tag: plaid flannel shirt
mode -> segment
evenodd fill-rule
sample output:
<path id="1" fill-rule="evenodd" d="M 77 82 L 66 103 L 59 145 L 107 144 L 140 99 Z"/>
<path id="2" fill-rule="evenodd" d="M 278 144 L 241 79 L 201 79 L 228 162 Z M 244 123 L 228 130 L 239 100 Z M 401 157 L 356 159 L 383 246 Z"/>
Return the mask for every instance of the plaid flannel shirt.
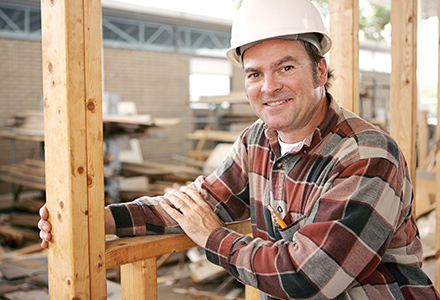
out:
<path id="1" fill-rule="evenodd" d="M 394 140 L 387 134 L 338 105 L 328 93 L 329 110 L 325 119 L 304 142 L 289 153 L 281 156 L 277 133 L 259 120 L 244 131 L 226 160 L 214 173 L 206 177 L 200 177 L 190 186 L 200 192 L 216 213 L 226 222 L 251 218 L 253 237 L 245 236 L 222 227 L 212 232 L 206 244 L 206 255 L 211 262 L 223 267 L 239 281 L 258 288 L 262 299 L 440 299 L 440 296 L 425 273 L 421 270 L 422 248 L 411 207 L 413 196 L 412 187 L 405 159 Z M 118 236 L 153 234 L 180 233 L 182 229 L 157 205 L 162 197 L 142 197 L 132 202 L 109 206 L 115 218 Z M 288 227 L 280 228 L 266 208 L 269 203 L 282 217 Z"/>

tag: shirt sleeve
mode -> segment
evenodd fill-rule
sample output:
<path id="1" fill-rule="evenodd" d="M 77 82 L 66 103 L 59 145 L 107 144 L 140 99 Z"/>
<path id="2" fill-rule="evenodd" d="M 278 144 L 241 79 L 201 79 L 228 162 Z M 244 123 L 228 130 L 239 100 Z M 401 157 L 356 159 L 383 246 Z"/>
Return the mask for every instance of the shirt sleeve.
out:
<path id="1" fill-rule="evenodd" d="M 248 185 L 246 166 L 246 150 L 244 145 L 246 129 L 235 143 L 229 155 L 225 160 L 213 173 L 206 177 L 202 176 L 198 177 L 189 187 L 198 191 L 212 208 L 217 215 L 225 222 L 244 220 L 249 218 Z M 144 196 L 131 202 L 108 205 L 115 220 L 117 237 L 156 234 L 183 233 L 179 225 L 163 210 L 159 204 L 160 201 L 167 201 L 162 197 L 148 197 Z"/>
<path id="2" fill-rule="evenodd" d="M 292 298 L 307 299 L 333 299 L 366 278 L 373 275 L 384 260 L 395 261 L 399 254 L 405 253 L 407 249 L 416 238 L 417 232 L 411 212 L 412 188 L 404 166 L 397 166 L 388 159 L 380 158 L 372 158 L 353 162 L 346 166 L 341 165 L 332 172 L 325 190 L 313 206 L 309 216 L 279 231 L 283 239 L 276 241 L 266 241 L 241 235 L 225 228 L 220 228 L 212 232 L 207 242 L 206 251 L 208 259 L 215 264 L 222 266 L 241 282 L 253 286 L 270 295 L 282 299 Z M 420 256 L 408 255 L 406 263 L 413 264 L 420 262 Z M 389 278 L 381 278 L 379 274 L 377 280 L 386 282 Z"/>

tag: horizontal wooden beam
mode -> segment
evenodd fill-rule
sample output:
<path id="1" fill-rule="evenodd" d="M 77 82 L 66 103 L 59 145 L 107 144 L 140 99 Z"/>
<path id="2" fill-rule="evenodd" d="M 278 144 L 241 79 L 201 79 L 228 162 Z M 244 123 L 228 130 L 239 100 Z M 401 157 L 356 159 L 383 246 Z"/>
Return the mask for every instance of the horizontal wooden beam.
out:
<path id="1" fill-rule="evenodd" d="M 188 249 L 197 246 L 186 234 L 179 234 L 175 235 L 153 235 L 123 238 L 119 238 L 112 240 L 106 242 L 106 267 L 111 268 L 117 266 L 160 256 L 165 254 Z M 250 221 L 244 221 L 227 225 L 228 228 L 243 234 L 248 234 L 251 232 Z"/>

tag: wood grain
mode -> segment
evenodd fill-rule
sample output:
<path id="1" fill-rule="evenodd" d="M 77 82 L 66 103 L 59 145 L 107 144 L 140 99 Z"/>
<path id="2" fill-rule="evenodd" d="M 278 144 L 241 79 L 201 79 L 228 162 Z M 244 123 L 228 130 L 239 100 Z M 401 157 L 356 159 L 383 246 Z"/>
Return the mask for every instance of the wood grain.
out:
<path id="1" fill-rule="evenodd" d="M 53 238 L 49 246 L 48 258 L 49 266 L 49 294 L 51 299 L 104 299 L 106 295 L 105 281 L 104 252 L 103 184 L 100 179 L 103 175 L 102 154 L 102 133 L 99 129 L 102 123 L 101 108 L 101 77 L 100 5 L 99 1 L 85 0 L 78 1 L 56 0 L 41 0 L 42 26 L 43 73 L 46 182 L 47 205 L 49 212 L 49 220 L 53 225 Z M 96 109 L 90 109 L 93 103 Z M 93 290 L 90 286 L 93 279 Z"/>
<path id="2" fill-rule="evenodd" d="M 436 235 L 435 252 L 436 250 L 435 259 L 435 287 L 440 291 L 440 104 L 437 105 L 437 117 L 436 140 L 436 152 L 435 156 L 436 160 L 436 165 L 435 169 L 436 175 L 436 186 L 435 190 L 436 196 L 436 227 L 435 229 Z M 438 84 L 438 103 L 440 102 L 440 77 L 439 75 Z M 438 69 L 440 72 L 440 47 L 439 52 Z M 440 0 L 438 1 L 438 11 L 440 17 Z M 440 45 L 440 33 L 438 39 Z M 440 30 L 440 23 L 439 28 Z"/>
<path id="3" fill-rule="evenodd" d="M 141 236 L 125 238 L 119 238 L 112 240 L 106 242 L 106 267 L 111 268 L 116 266 L 159 256 L 169 253 L 184 250 L 197 246 L 186 234 L 176 234 L 174 235 L 157 235 Z M 248 234 L 251 232 L 250 221 L 228 224 L 227 227 L 243 234 Z"/>
<path id="4" fill-rule="evenodd" d="M 359 103 L 359 13 L 359 1 L 345 0 L 333 0 L 329 1 L 330 7 L 330 32 L 333 42 L 332 49 L 330 55 L 331 63 L 331 67 L 334 71 L 335 78 L 331 85 L 330 91 L 338 103 L 343 107 L 359 115 L 360 106 Z"/>
<path id="5" fill-rule="evenodd" d="M 393 0 L 391 12 L 392 36 L 392 43 L 391 47 L 392 63 L 391 83 L 390 92 L 390 133 L 396 141 L 402 150 L 409 166 L 413 182 L 415 182 L 416 170 L 416 138 L 417 116 L 417 81 L 416 77 L 417 61 L 417 0 Z"/>

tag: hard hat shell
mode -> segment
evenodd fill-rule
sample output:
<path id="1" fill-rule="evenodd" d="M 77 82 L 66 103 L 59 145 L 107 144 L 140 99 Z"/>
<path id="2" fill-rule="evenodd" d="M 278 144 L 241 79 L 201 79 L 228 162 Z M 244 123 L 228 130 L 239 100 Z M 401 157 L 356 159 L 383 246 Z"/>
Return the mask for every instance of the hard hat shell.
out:
<path id="1" fill-rule="evenodd" d="M 231 45 L 226 54 L 228 59 L 235 65 L 242 67 L 242 54 L 241 47 L 245 46 L 246 49 L 260 41 L 280 37 L 297 37 L 293 39 L 310 41 L 310 34 L 314 34 L 317 38 L 317 43 L 311 43 L 316 45 L 322 56 L 330 50 L 332 43 L 331 39 L 325 28 L 321 15 L 315 6 L 308 0 L 244 0 L 233 22 L 231 33 Z"/>

